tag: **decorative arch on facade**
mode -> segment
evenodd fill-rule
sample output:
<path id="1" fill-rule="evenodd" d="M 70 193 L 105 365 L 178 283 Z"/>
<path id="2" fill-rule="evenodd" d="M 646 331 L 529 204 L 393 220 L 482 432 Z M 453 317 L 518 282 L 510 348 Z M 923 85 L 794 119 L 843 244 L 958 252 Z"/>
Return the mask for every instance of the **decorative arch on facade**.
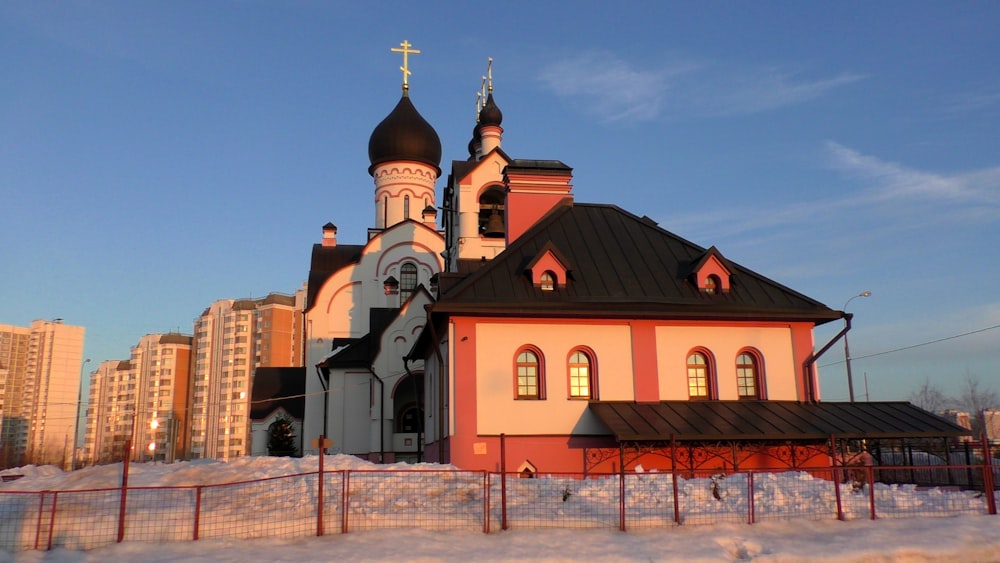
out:
<path id="1" fill-rule="evenodd" d="M 591 348 L 583 346 L 577 346 L 570 351 L 567 358 L 567 380 L 568 398 L 573 399 L 580 399 L 599 400 L 599 395 L 597 356 Z"/>
<path id="2" fill-rule="evenodd" d="M 398 433 L 415 433 L 423 431 L 423 407 L 420 402 L 423 394 L 424 376 L 423 371 L 416 371 L 398 379 L 392 388 L 390 396 L 393 402 L 394 429 Z"/>
<path id="3" fill-rule="evenodd" d="M 740 350 L 735 358 L 737 379 L 737 389 L 739 399 L 756 399 L 763 400 L 767 398 L 766 389 L 766 382 L 763 356 L 758 349 L 747 347 Z"/>
<path id="4" fill-rule="evenodd" d="M 545 362 L 543 354 L 536 346 L 526 345 L 519 348 L 514 356 L 513 383 L 514 398 L 518 400 L 544 400 L 546 387 L 545 380 Z"/>
<path id="5" fill-rule="evenodd" d="M 718 400 L 717 370 L 714 355 L 705 347 L 696 347 L 689 351 L 686 357 L 686 371 L 690 400 Z"/>
<path id="6" fill-rule="evenodd" d="M 383 277 L 389 274 L 393 268 L 404 262 L 409 261 L 413 262 L 423 269 L 425 269 L 425 273 L 429 276 L 441 270 L 441 264 L 438 260 L 438 255 L 436 251 L 425 244 L 415 241 L 405 241 L 407 242 L 398 243 L 384 249 L 379 256 L 375 269 L 379 276 Z M 405 255 L 394 254 L 393 251 L 401 247 L 409 247 L 413 250 Z M 416 256 L 418 252 L 435 259 L 433 263 L 423 260 L 424 256 Z M 395 260 L 389 261 L 389 255 L 395 256 Z"/>
<path id="7" fill-rule="evenodd" d="M 343 300 L 345 305 L 353 306 L 356 292 L 360 296 L 360 292 L 355 291 L 362 286 L 361 282 L 352 281 L 342 285 L 334 291 L 327 302 L 326 309 L 326 313 L 329 314 L 335 309 L 335 304 L 342 295 L 346 297 L 346 300 Z"/>

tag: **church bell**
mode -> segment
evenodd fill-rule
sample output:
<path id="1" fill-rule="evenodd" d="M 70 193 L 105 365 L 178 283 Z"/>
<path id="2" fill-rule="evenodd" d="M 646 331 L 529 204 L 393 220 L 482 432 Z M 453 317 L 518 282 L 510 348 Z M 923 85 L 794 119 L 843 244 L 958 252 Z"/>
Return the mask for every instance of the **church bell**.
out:
<path id="1" fill-rule="evenodd" d="M 486 227 L 483 233 L 483 236 L 489 238 L 501 238 L 505 236 L 505 227 L 503 219 L 499 213 L 496 205 L 494 205 Z"/>

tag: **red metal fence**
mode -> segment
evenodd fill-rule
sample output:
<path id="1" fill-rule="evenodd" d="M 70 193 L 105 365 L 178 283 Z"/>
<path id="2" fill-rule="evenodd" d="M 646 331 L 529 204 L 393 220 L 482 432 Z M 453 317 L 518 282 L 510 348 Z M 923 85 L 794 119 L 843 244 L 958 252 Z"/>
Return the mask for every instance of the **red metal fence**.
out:
<path id="1" fill-rule="evenodd" d="M 751 523 L 769 520 L 891 518 L 969 514 L 996 514 L 993 467 L 986 465 L 935 466 L 934 470 L 976 476 L 980 486 L 965 490 L 955 486 L 928 487 L 894 482 L 896 478 L 928 467 L 896 466 L 834 467 L 804 470 L 741 471 L 726 473 L 688 471 L 605 474 L 553 474 L 524 479 L 512 474 L 449 470 L 360 470 L 320 471 L 245 482 L 185 487 L 122 487 L 111 489 L 28 492 L 0 490 L 0 549 L 12 551 L 53 548 L 88 549 L 123 541 L 180 541 L 207 538 L 293 538 L 386 528 L 463 529 L 487 532 L 511 528 L 602 528 L 626 530 L 724 522 Z"/>

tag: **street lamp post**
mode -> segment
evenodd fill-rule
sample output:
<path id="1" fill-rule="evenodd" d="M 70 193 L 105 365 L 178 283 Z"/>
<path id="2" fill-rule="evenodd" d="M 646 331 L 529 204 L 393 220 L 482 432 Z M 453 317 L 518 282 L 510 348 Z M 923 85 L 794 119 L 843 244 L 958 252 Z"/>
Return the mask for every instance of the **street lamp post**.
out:
<path id="1" fill-rule="evenodd" d="M 845 332 L 844 335 L 845 359 L 850 402 L 855 402 L 855 398 L 853 384 L 851 360 L 847 332 Z M 871 291 L 866 290 L 853 296 L 846 301 L 842 310 L 845 312 L 845 327 L 847 324 L 850 317 L 846 312 L 848 304 L 854 299 L 860 297 L 866 298 L 871 296 Z"/>

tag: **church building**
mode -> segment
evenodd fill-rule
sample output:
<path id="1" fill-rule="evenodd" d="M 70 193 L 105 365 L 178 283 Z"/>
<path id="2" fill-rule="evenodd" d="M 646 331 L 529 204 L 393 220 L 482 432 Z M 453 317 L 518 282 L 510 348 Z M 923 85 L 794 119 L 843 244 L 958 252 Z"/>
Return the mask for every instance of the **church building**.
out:
<path id="1" fill-rule="evenodd" d="M 735 468 L 828 465 L 835 449 L 852 440 L 955 436 L 965 431 L 907 403 L 822 403 L 815 360 L 850 329 L 850 317 L 730 260 L 717 247 L 704 248 L 662 228 L 652 220 L 611 205 L 575 202 L 571 167 L 557 160 L 513 159 L 502 149 L 503 116 L 493 96 L 492 71 L 488 72 L 466 159 L 453 161 L 440 200 L 435 195 L 443 148 L 437 134 L 410 100 L 408 55 L 420 53 L 405 41 L 393 51 L 403 54 L 402 97 L 369 138 L 369 171 L 374 181 L 374 221 L 363 244 L 340 244 L 334 224 L 324 225 L 322 241 L 313 247 L 304 320 L 307 375 L 303 450 L 354 454 L 375 461 L 438 461 L 467 469 L 536 472 L 608 472 L 641 464 L 647 468 Z M 844 330 L 817 350 L 815 326 L 843 320 Z M 308 446 L 321 433 L 329 441 Z"/>

